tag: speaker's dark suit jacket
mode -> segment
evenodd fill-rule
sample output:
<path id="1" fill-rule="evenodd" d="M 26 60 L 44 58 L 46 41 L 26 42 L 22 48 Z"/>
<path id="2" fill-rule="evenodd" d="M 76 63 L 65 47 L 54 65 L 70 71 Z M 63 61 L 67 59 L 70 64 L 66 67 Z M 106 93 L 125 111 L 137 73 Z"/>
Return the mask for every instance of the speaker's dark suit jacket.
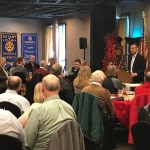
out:
<path id="1" fill-rule="evenodd" d="M 144 74 L 146 67 L 146 61 L 144 57 L 139 53 L 138 52 L 135 58 L 135 60 L 133 64 L 132 71 L 133 73 L 137 73 L 137 76 L 133 77 L 133 83 L 139 83 L 144 81 Z M 131 65 L 132 55 L 129 55 L 128 66 L 128 67 L 129 73 L 131 69 Z"/>
<path id="2" fill-rule="evenodd" d="M 34 73 L 36 69 L 40 68 L 39 64 L 34 63 L 34 71 L 32 65 L 30 62 L 26 64 L 25 67 L 26 67 L 28 72 L 30 72 Z"/>
<path id="3" fill-rule="evenodd" d="M 5 91 L 7 88 L 7 84 L 6 83 L 7 77 L 2 67 L 0 65 L 0 93 L 6 92 Z"/>

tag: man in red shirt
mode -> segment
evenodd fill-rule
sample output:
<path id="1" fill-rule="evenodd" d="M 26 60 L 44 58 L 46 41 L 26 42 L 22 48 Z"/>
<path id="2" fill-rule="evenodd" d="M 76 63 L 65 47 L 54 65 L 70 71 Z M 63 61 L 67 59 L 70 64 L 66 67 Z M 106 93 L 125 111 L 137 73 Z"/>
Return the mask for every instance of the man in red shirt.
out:
<path id="1" fill-rule="evenodd" d="M 46 64 L 45 60 L 41 60 L 40 63 L 40 68 L 38 68 L 35 72 L 35 74 L 39 74 L 38 73 L 43 75 L 44 76 L 48 75 L 49 74 L 51 73 L 47 71 L 46 68 Z"/>
<path id="2" fill-rule="evenodd" d="M 138 95 L 145 93 L 150 93 L 150 71 L 148 72 L 147 72 L 144 78 L 145 82 L 144 80 L 144 84 L 141 85 L 136 87 L 135 90 L 135 96 Z"/>

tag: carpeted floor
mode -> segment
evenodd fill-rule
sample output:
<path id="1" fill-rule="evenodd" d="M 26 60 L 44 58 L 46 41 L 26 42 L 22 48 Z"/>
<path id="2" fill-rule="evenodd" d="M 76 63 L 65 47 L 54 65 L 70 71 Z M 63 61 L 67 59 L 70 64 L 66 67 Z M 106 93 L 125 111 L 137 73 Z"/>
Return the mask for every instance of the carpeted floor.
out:
<path id="1" fill-rule="evenodd" d="M 133 147 L 132 146 L 127 144 L 128 143 L 117 143 L 116 147 L 117 148 L 113 150 L 133 150 Z"/>

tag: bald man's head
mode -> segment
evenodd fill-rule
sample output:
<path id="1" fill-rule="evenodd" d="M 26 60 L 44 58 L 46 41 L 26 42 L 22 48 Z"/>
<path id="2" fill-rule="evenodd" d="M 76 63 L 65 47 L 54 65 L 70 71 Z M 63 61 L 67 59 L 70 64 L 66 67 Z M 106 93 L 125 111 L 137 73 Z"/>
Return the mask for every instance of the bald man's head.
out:
<path id="1" fill-rule="evenodd" d="M 50 92 L 58 91 L 60 86 L 59 81 L 59 79 L 54 75 L 50 74 L 50 75 L 45 76 L 42 81 L 42 84 L 45 89 Z"/>
<path id="2" fill-rule="evenodd" d="M 56 63 L 52 65 L 51 69 L 51 73 L 55 75 L 56 76 L 57 76 L 61 75 L 62 71 L 62 66 L 60 64 Z"/>
<path id="3" fill-rule="evenodd" d="M 16 76 L 10 76 L 8 79 L 7 84 L 8 82 L 8 87 L 7 85 L 8 89 L 14 90 L 18 90 L 18 87 L 19 89 L 22 83 L 22 81 L 20 77 Z"/>

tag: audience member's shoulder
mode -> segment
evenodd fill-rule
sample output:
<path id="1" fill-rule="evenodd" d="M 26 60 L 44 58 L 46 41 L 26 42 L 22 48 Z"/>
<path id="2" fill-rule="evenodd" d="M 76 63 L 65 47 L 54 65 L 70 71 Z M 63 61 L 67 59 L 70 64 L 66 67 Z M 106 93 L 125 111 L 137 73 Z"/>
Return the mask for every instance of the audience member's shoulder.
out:
<path id="1" fill-rule="evenodd" d="M 112 77 L 112 80 L 115 82 L 121 82 L 121 80 L 116 77 Z"/>
<path id="2" fill-rule="evenodd" d="M 29 66 L 31 64 L 29 62 L 24 65 L 25 66 Z"/>
<path id="3" fill-rule="evenodd" d="M 109 90 L 103 87 L 102 88 L 103 92 L 107 92 L 105 93 L 110 94 Z"/>
<path id="4" fill-rule="evenodd" d="M 65 105 L 70 107 L 71 105 L 64 101 L 65 100 L 60 99 L 60 102 Z"/>
<path id="5" fill-rule="evenodd" d="M 18 95 L 18 99 L 21 99 L 25 101 L 29 102 L 26 98 L 18 94 L 17 97 Z"/>

